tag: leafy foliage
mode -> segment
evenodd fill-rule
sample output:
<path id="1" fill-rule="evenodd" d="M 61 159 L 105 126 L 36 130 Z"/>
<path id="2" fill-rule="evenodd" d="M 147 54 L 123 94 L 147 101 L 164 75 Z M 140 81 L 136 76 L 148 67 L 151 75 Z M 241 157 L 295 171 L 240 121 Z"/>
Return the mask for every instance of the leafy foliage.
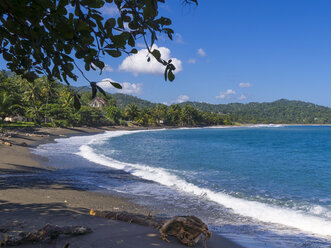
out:
<path id="1" fill-rule="evenodd" d="M 112 121 L 114 123 L 112 124 L 119 125 L 120 123 L 120 121 L 123 116 L 122 110 L 116 106 L 112 105 L 105 107 L 105 112 L 106 118 Z"/>
<path id="2" fill-rule="evenodd" d="M 101 108 L 97 108 L 89 106 L 92 94 L 90 88 L 73 88 L 54 81 L 49 81 L 45 76 L 30 82 L 18 76 L 10 76 L 4 72 L 0 72 L 0 116 L 3 120 L 6 116 L 23 116 L 31 119 L 39 125 L 64 126 L 79 126 L 86 125 L 90 126 L 109 125 L 126 125 L 130 123 L 134 125 L 149 126 L 199 126 L 222 125 L 231 125 L 236 122 L 243 123 L 295 123 L 318 124 L 331 123 L 331 109 L 309 103 L 297 101 L 281 100 L 269 103 L 257 103 L 241 104 L 237 103 L 216 105 L 204 103 L 189 102 L 167 106 L 163 104 L 157 104 L 131 96 L 122 94 L 96 93 L 96 97 L 107 103 Z M 80 111 L 76 111 L 74 97 L 79 96 L 81 105 Z"/>
<path id="3" fill-rule="evenodd" d="M 0 111 L 1 117 L 20 115 L 33 119 L 35 123 L 39 124 L 55 126 L 79 126 L 86 125 L 90 126 L 107 125 L 127 125 L 128 122 L 134 125 L 149 126 L 158 126 L 162 125 L 183 126 L 218 125 L 224 123 L 223 119 L 223 115 L 199 111 L 195 108 L 189 105 L 182 107 L 178 105 L 173 105 L 169 107 L 161 104 L 154 104 L 138 98 L 122 94 L 95 93 L 96 99 L 103 98 L 102 102 L 107 104 L 101 108 L 91 107 L 90 105 L 92 93 L 90 89 L 85 87 L 81 88 L 75 88 L 64 85 L 55 81 L 50 81 L 45 77 L 39 78 L 32 82 L 29 82 L 19 76 L 7 77 L 4 76 L 0 82 Z M 75 107 L 75 96 L 79 97 L 79 101 L 82 105 L 78 112 Z M 4 72 L 0 72 L 0 76 L 5 75 Z"/>
<path id="4" fill-rule="evenodd" d="M 168 17 L 159 16 L 158 6 L 166 0 L 83 0 L 79 1 L 75 0 L 0 0 L 0 53 L 7 62 L 7 68 L 31 82 L 43 74 L 48 76 L 49 81 L 59 80 L 68 83 L 68 77 L 77 82 L 78 77 L 75 71 L 76 67 L 84 76 L 83 72 L 77 65 L 75 61 L 80 59 L 84 64 L 85 71 L 100 69 L 101 73 L 105 65 L 102 59 L 106 55 L 116 58 L 126 54 L 132 54 L 137 53 L 136 40 L 140 38 L 144 40 L 151 55 L 158 61 L 165 66 L 165 79 L 174 80 L 173 71 L 176 69 L 170 60 L 166 61 L 162 59 L 160 52 L 156 49 L 151 50 L 154 43 L 160 33 L 164 33 L 171 39 L 174 32 L 169 26 L 173 23 Z M 101 12 L 101 7 L 117 8 L 118 16 L 105 19 Z M 90 82 L 94 95 L 96 90 L 102 92 L 94 82 Z M 193 3 L 197 4 L 197 0 L 185 0 L 184 3 Z M 75 107 L 79 106 L 79 99 L 75 96 Z M 114 87 L 121 88 L 118 84 L 111 82 Z"/>
<path id="5" fill-rule="evenodd" d="M 125 109 L 127 105 L 133 103 L 137 105 L 137 107 L 142 108 L 146 107 L 147 108 L 151 108 L 156 106 L 157 104 L 144 100 L 134 96 L 118 93 L 114 94 L 111 96 L 115 99 L 116 103 L 117 106 L 123 109 Z"/>
<path id="6" fill-rule="evenodd" d="M 231 121 L 242 123 L 280 123 L 297 124 L 295 123 L 304 124 L 322 124 L 331 123 L 331 109 L 327 107 L 317 105 L 310 103 L 299 101 L 292 101 L 284 99 L 268 103 L 262 103 L 252 102 L 247 104 L 235 103 L 214 105 L 214 104 L 191 102 L 186 103 L 202 111 L 209 111 L 214 113 L 227 114 L 231 114 Z"/>

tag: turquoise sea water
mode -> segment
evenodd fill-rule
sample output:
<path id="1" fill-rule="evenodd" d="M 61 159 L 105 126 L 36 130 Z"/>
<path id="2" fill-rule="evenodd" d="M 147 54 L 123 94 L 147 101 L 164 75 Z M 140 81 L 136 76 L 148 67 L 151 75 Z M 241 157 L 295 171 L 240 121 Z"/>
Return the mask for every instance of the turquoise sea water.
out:
<path id="1" fill-rule="evenodd" d="M 115 191 L 125 195 L 131 195 L 138 202 L 175 214 L 196 214 L 210 224 L 213 230 L 233 238 L 249 247 L 330 247 L 331 229 L 331 126 L 254 126 L 252 127 L 186 129 L 134 132 L 126 131 L 112 132 L 100 135 L 57 140 L 57 144 L 42 145 L 38 150 L 41 155 L 52 149 L 55 162 L 70 153 L 75 155 L 74 161 L 84 158 L 85 164 L 80 162 L 82 166 L 63 166 L 71 173 L 79 168 L 80 173 L 85 170 L 89 176 L 80 176 L 90 183 L 107 190 Z M 111 172 L 102 174 L 90 169 L 92 162 L 104 168 L 110 168 Z"/>

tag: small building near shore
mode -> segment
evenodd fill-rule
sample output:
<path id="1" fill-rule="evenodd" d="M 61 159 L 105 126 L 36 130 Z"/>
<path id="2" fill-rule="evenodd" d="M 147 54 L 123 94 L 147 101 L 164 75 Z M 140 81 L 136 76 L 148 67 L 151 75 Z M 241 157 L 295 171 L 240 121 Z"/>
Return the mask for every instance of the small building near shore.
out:
<path id="1" fill-rule="evenodd" d="M 11 122 L 21 122 L 26 121 L 26 117 L 22 116 L 15 116 L 11 117 L 5 117 L 4 121 Z"/>
<path id="2" fill-rule="evenodd" d="M 99 97 L 96 97 L 94 98 L 90 101 L 89 106 L 93 107 L 100 108 L 100 109 L 104 107 L 107 103 L 105 100 Z"/>

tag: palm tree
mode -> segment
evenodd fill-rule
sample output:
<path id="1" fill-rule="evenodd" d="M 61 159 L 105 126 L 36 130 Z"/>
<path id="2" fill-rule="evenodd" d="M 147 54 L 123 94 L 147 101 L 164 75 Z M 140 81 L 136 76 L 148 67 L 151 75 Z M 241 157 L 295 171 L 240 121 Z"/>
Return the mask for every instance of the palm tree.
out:
<path id="1" fill-rule="evenodd" d="M 47 77 L 43 76 L 45 77 L 38 78 L 36 81 L 38 80 L 40 85 L 42 86 L 40 94 L 46 100 L 42 101 L 45 102 L 45 107 L 42 109 L 46 110 L 44 112 L 44 118 L 45 124 L 47 120 L 48 106 L 50 98 L 56 94 L 55 83 L 55 81 L 51 81 L 47 79 Z"/>
<path id="2" fill-rule="evenodd" d="M 14 98 L 5 91 L 1 91 L 0 94 L 0 115 L 2 118 L 3 120 L 9 113 L 9 111 L 12 105 L 13 99 Z"/>
<path id="3" fill-rule="evenodd" d="M 136 104 L 132 103 L 128 105 L 125 109 L 125 113 L 128 118 L 133 121 L 135 117 L 137 117 L 139 114 L 139 110 Z"/>
<path id="4" fill-rule="evenodd" d="M 172 125 L 178 125 L 180 120 L 181 114 L 181 106 L 177 104 L 173 104 L 175 105 L 171 105 L 168 109 L 168 118 L 167 118 L 169 123 Z"/>
<path id="5" fill-rule="evenodd" d="M 33 114 L 35 120 L 38 124 L 40 122 L 40 118 L 41 102 L 40 103 L 41 94 L 40 89 L 41 91 L 41 82 L 36 80 L 32 82 L 27 81 L 23 79 L 21 85 L 26 87 L 24 93 L 23 99 L 27 104 L 26 108 L 30 110 L 28 111 Z"/>
<path id="6" fill-rule="evenodd" d="M 153 108 L 152 114 L 155 120 L 156 124 L 160 124 L 162 119 L 162 121 L 166 119 L 167 113 L 167 106 L 162 104 L 163 105 L 157 105 L 157 106 Z"/>

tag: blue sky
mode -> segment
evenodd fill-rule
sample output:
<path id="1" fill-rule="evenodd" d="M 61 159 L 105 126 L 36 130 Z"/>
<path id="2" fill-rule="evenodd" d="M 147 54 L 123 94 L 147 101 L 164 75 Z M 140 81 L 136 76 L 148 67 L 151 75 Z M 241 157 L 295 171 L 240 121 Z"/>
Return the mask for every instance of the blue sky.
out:
<path id="1" fill-rule="evenodd" d="M 183 6 L 180 0 L 170 0 L 161 6 L 161 14 L 171 18 L 176 35 L 173 42 L 162 37 L 157 43 L 158 48 L 163 49 L 163 55 L 177 59 L 177 64 L 181 69 L 176 75 L 175 82 L 165 82 L 162 74 L 162 70 L 152 63 L 148 64 L 141 60 L 143 56 L 132 58 L 123 57 L 116 59 L 105 57 L 105 62 L 109 65 L 108 70 L 101 75 L 96 72 L 86 74 L 92 81 L 100 81 L 105 78 L 109 78 L 120 83 L 125 83 L 125 92 L 155 102 L 173 103 L 186 100 L 216 103 L 241 102 L 258 102 L 273 101 L 282 98 L 307 101 L 331 107 L 331 1 L 327 0 L 221 0 L 199 1 L 199 7 Z M 103 10 L 106 18 L 113 14 L 112 7 Z M 79 82 L 73 85 L 88 85 L 81 76 Z M 138 45 L 143 43 L 138 40 Z"/>

